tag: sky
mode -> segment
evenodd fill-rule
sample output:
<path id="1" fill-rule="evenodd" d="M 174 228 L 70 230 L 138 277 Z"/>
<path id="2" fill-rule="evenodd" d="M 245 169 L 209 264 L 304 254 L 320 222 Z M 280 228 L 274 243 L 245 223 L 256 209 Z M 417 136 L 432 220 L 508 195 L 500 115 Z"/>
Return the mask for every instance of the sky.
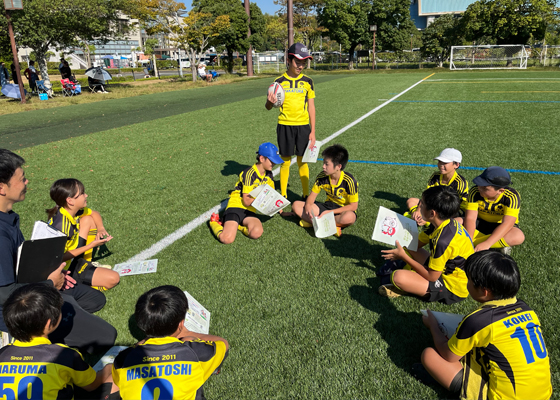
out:
<path id="1" fill-rule="evenodd" d="M 274 4 L 273 0 L 250 0 L 252 4 L 253 2 L 257 4 L 263 13 L 263 14 L 267 13 L 271 15 L 272 15 L 277 11 L 279 10 L 280 6 Z M 187 10 L 191 10 L 191 0 L 186 0 L 181 2 L 185 4 Z"/>

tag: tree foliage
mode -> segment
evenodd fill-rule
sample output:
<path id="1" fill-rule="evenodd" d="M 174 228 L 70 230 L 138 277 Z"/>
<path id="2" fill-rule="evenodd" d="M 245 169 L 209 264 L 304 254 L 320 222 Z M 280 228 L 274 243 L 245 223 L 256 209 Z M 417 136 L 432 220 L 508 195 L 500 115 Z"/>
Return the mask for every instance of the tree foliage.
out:
<path id="1" fill-rule="evenodd" d="M 330 38 L 335 40 L 345 48 L 349 50 L 349 69 L 353 69 L 353 57 L 354 51 L 359 44 L 368 44 L 371 40 L 371 35 L 369 31 L 369 18 L 372 8 L 372 2 L 368 0 L 325 0 L 322 5 L 318 8 L 318 20 L 320 24 L 328 30 L 328 34 Z"/>
<path id="2" fill-rule="evenodd" d="M 131 14 L 131 2 L 123 0 L 25 0 L 23 10 L 10 11 L 11 19 L 13 24 L 15 39 L 18 47 L 29 47 L 35 52 L 39 68 L 43 79 L 49 81 L 45 56 L 50 47 L 61 49 L 78 46 L 81 40 L 90 40 L 103 41 L 127 32 L 131 27 L 127 24 L 121 24 L 121 13 Z M 7 32 L 7 21 L 4 15 L 0 15 L 0 30 Z"/>
<path id="3" fill-rule="evenodd" d="M 423 31 L 422 36 L 423 46 L 422 44 L 421 51 L 423 56 L 433 58 L 441 68 L 445 60 L 449 58 L 451 46 L 462 44 L 463 39 L 459 36 L 461 31 L 458 28 L 460 20 L 452 15 L 448 14 L 438 18 Z"/>
<path id="4" fill-rule="evenodd" d="M 370 23 L 377 25 L 377 39 L 376 48 L 379 50 L 386 50 L 401 51 L 410 48 L 410 36 L 416 29 L 410 17 L 410 0 L 375 0 L 370 19 Z"/>
<path id="5" fill-rule="evenodd" d="M 480 43 L 483 39 L 494 42 L 484 44 L 527 44 L 531 36 L 543 41 L 547 26 L 557 19 L 554 13 L 556 0 L 480 0 L 470 5 L 463 15 L 461 29 L 465 32 L 467 40 Z"/>
<path id="6" fill-rule="evenodd" d="M 326 29 L 318 23 L 317 14 L 317 9 L 325 2 L 322 0 L 293 0 L 293 7 L 294 40 L 304 43 L 309 49 L 314 49 L 319 41 Z M 287 0 L 275 0 L 274 3 L 281 6 L 279 13 L 281 21 L 286 25 L 287 23 Z M 285 47 L 287 49 L 287 41 Z"/>

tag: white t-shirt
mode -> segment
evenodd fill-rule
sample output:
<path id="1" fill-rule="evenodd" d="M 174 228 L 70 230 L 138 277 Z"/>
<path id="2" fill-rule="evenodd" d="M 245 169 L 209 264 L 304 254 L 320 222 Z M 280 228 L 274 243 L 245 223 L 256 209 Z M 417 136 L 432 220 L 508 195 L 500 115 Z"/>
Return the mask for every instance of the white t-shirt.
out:
<path id="1" fill-rule="evenodd" d="M 206 76 L 206 71 L 204 66 L 198 68 L 198 72 L 199 76 L 204 77 Z"/>

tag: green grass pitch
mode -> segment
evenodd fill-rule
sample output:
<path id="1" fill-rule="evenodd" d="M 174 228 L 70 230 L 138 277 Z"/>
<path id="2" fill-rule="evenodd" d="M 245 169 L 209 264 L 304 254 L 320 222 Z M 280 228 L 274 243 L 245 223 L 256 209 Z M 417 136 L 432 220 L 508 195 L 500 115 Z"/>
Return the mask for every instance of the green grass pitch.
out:
<path id="1" fill-rule="evenodd" d="M 403 212 L 406 198 L 420 196 L 433 167 L 365 163 L 370 161 L 427 164 L 446 146 L 462 150 L 464 167 L 500 166 L 520 170 L 559 172 L 560 72 L 504 71 L 437 73 L 332 141 L 348 147 L 351 161 L 346 169 L 358 179 L 360 199 L 357 224 L 345 230 L 341 238 L 316 239 L 310 231 L 297 226 L 297 219 L 263 218 L 264 236 L 255 242 L 239 234 L 233 245 L 220 245 L 205 223 L 155 256 L 159 261 L 157 273 L 123 278 L 119 286 L 107 293 L 108 304 L 99 314 L 119 330 L 118 344 L 130 345 L 140 338 L 131 318 L 138 295 L 159 284 L 174 284 L 189 292 L 212 312 L 211 333 L 228 338 L 232 349 L 220 375 L 205 384 L 208 399 L 358 399 L 447 398 L 447 391 L 422 385 L 410 375 L 410 368 L 431 340 L 418 311 L 427 305 L 414 298 L 385 299 L 376 294 L 379 281 L 374 272 L 381 263 L 380 250 L 386 248 L 370 239 L 379 205 Z M 0 146 L 14 149 L 27 160 L 25 169 L 30 182 L 26 201 L 15 206 L 27 238 L 34 220 L 46 218 L 45 209 L 52 206 L 47 190 L 55 179 L 75 176 L 84 182 L 91 207 L 100 211 L 113 240 L 108 244 L 112 254 L 103 261 L 113 264 L 126 261 L 226 199 L 242 169 L 253 164 L 259 143 L 276 140 L 277 111 L 264 110 L 266 89 L 272 77 L 234 84 L 163 93 L 4 116 L 0 118 Z M 553 387 L 560 385 L 560 321 L 557 315 L 560 286 L 558 263 L 560 230 L 556 217 L 556 202 L 560 197 L 560 175 L 512 172 L 513 185 L 522 197 L 520 224 L 527 241 L 512 252 L 522 271 L 521 298 L 536 310 L 541 322 L 552 365 Z M 405 73 L 315 75 L 318 140 L 325 138 L 432 73 L 420 71 Z M 477 306 L 471 299 L 453 306 L 430 304 L 433 310 L 466 313 Z M 289 187 L 291 200 L 298 199 L 302 192 L 296 168 L 292 168 Z M 463 168 L 460 172 L 470 180 L 481 172 Z M 320 164 L 310 165 L 312 180 L 321 169 Z"/>

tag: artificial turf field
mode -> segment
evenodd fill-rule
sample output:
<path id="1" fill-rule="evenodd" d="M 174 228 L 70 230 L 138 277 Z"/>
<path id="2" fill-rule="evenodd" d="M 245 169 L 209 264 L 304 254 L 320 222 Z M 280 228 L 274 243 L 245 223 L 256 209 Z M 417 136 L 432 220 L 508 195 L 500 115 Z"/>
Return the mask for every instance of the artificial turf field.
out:
<path id="1" fill-rule="evenodd" d="M 257 242 L 240 235 L 232 245 L 219 244 L 205 222 L 152 257 L 159 259 L 158 273 L 123 278 L 119 286 L 107 293 L 108 303 L 99 315 L 119 329 L 117 344 L 130 345 L 142 337 L 132 318 L 136 298 L 148 288 L 172 283 L 188 291 L 212 312 L 211 333 L 228 338 L 231 348 L 221 374 L 210 379 L 205 386 L 208 399 L 422 399 L 451 397 L 444 389 L 426 387 L 410 375 L 410 366 L 419 360 L 422 349 L 432 344 L 429 332 L 423 327 L 419 311 L 427 305 L 411 296 L 388 300 L 377 295 L 379 281 L 374 272 L 383 263 L 379 252 L 386 247 L 370 239 L 379 205 L 403 213 L 407 197 L 419 197 L 433 169 L 431 160 L 445 147 L 456 147 L 464 153 L 461 173 L 470 181 L 486 166 L 497 165 L 519 172 L 511 172 L 513 185 L 522 195 L 520 224 L 527 241 L 512 252 L 522 271 L 521 297 L 539 314 L 551 362 L 554 388 L 558 388 L 560 351 L 558 308 L 560 292 L 558 273 L 559 225 L 555 217 L 560 192 L 559 141 L 560 72 L 517 71 L 433 73 L 429 72 L 313 75 L 316 87 L 317 139 L 322 140 L 421 80 L 427 79 L 331 141 L 348 147 L 351 161 L 345 169 L 358 179 L 360 199 L 357 224 L 344 230 L 342 238 L 315 239 L 311 230 L 302 229 L 295 219 L 263 218 L 264 234 Z M 113 240 L 107 244 L 112 254 L 101 261 L 114 264 L 128 260 L 225 200 L 241 171 L 254 163 L 257 146 L 264 141 L 276 142 L 277 111 L 265 111 L 265 91 L 272 77 L 227 85 L 177 91 L 3 116 L 0 120 L 0 146 L 15 150 L 27 160 L 25 170 L 30 182 L 26 201 L 16 205 L 25 237 L 29 237 L 34 220 L 47 218 L 44 210 L 53 206 L 47 191 L 55 179 L 74 176 L 84 182 L 90 206 L 100 211 Z M 470 299 L 454 306 L 431 304 L 430 309 L 466 314 L 478 306 Z M 296 168 L 291 169 L 289 199 L 298 200 L 302 190 Z M 321 163 L 310 165 L 312 180 L 321 169 Z"/>

